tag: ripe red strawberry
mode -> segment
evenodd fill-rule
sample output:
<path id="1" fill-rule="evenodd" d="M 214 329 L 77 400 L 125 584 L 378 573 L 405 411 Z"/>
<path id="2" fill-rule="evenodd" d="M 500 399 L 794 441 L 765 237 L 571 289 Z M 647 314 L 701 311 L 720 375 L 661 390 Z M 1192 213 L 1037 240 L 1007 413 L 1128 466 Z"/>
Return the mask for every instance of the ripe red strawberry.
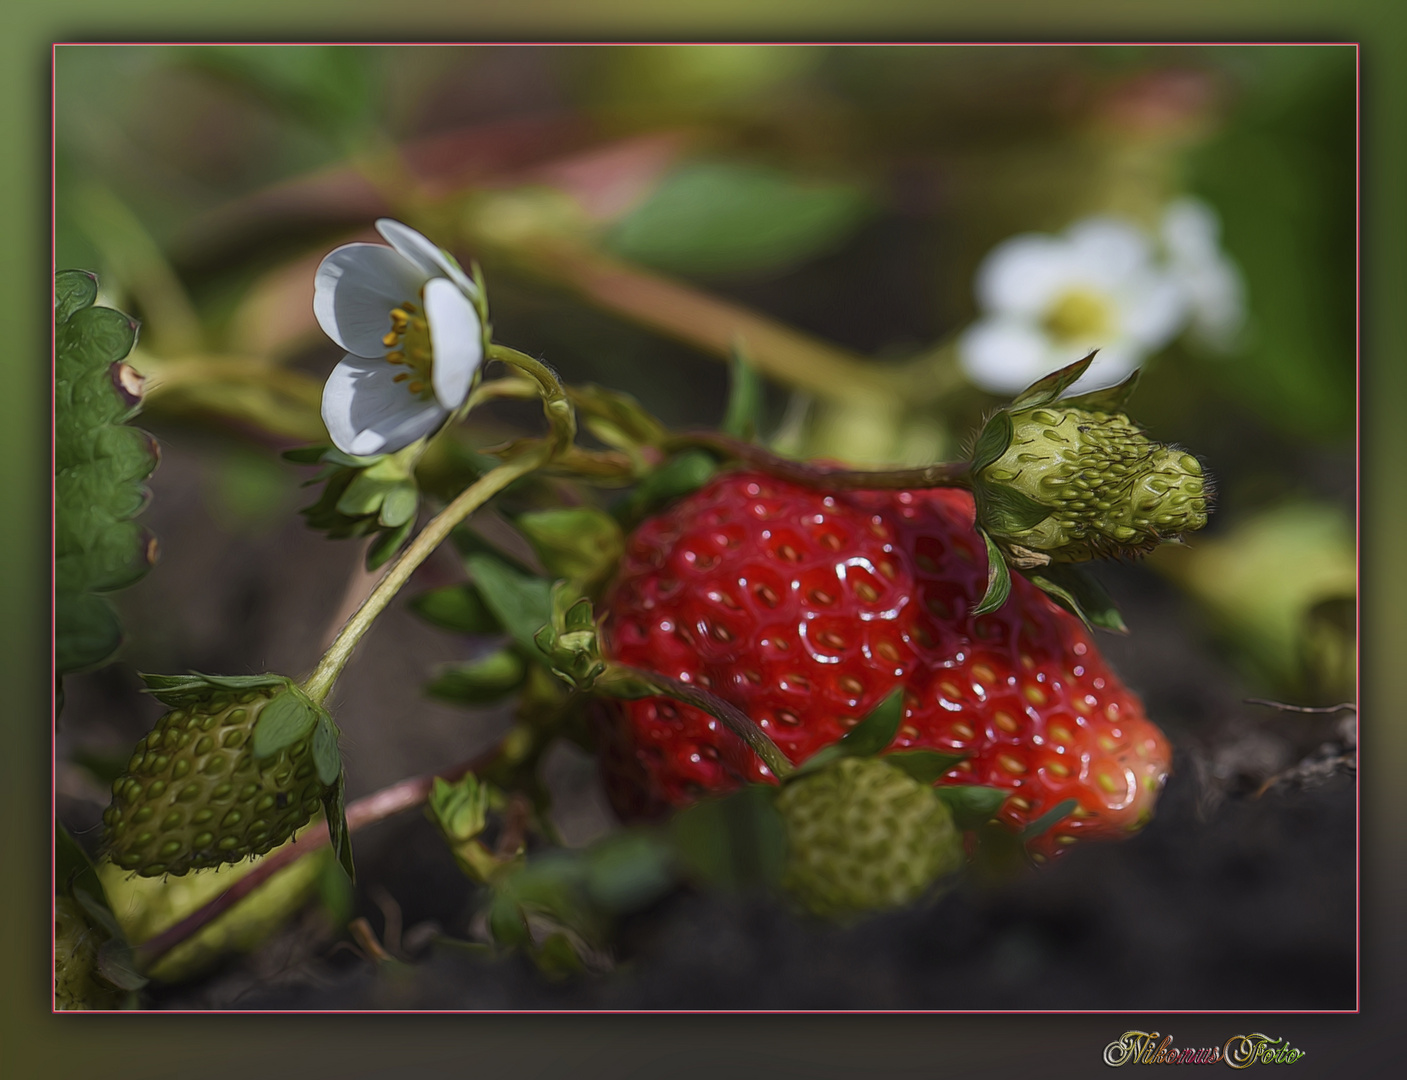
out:
<path id="1" fill-rule="evenodd" d="M 958 490 L 824 493 L 753 472 L 725 473 L 635 531 L 605 604 L 605 645 L 611 658 L 707 688 L 745 710 L 795 763 L 839 738 L 900 683 L 906 688 L 904 718 L 891 749 L 929 749 L 970 755 L 941 782 L 995 786 L 1011 792 L 998 817 L 1017 830 L 1067 798 L 1077 799 L 1078 809 L 1042 837 L 1035 850 L 1052 853 L 1079 837 L 1124 836 L 1146 822 L 1169 769 L 1170 747 L 1135 697 L 1106 666 L 1082 625 L 1017 574 L 1005 606 L 975 620 L 969 613 L 986 591 L 986 559 L 969 494 Z M 613 800 L 625 817 L 646 814 L 769 775 L 742 742 L 705 713 L 658 697 L 621 703 L 603 749 Z"/>

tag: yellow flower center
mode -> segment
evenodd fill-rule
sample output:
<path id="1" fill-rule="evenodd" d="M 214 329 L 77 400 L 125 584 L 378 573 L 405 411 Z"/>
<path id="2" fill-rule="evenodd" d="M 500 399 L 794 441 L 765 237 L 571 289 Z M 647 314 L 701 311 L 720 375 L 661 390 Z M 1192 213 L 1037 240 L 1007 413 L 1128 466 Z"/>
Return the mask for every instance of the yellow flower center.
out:
<path id="1" fill-rule="evenodd" d="M 381 340 L 387 348 L 386 361 L 394 365 L 404 365 L 411 370 L 398 373 L 394 378 L 395 382 L 406 383 L 408 392 L 428 398 L 432 393 L 431 376 L 433 353 L 428 323 L 417 304 L 408 301 L 390 311 L 391 329 Z"/>
<path id="2" fill-rule="evenodd" d="M 1100 294 L 1089 290 L 1076 288 L 1062 293 L 1046 311 L 1043 323 L 1046 330 L 1057 339 L 1085 342 L 1109 337 L 1113 329 L 1113 313 L 1107 299 Z"/>

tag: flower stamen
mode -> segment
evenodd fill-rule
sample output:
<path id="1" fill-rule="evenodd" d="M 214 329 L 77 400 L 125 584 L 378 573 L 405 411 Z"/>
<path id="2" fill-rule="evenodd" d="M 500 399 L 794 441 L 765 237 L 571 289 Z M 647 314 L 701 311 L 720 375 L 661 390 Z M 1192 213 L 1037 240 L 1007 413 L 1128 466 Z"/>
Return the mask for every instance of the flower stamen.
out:
<path id="1" fill-rule="evenodd" d="M 428 322 L 417 304 L 407 301 L 390 311 L 391 330 L 382 337 L 382 343 L 388 350 L 384 357 L 388 363 L 394 365 L 407 365 L 419 378 L 408 382 L 406 388 L 413 394 L 426 393 L 431 382 L 431 372 L 433 365 L 433 352 Z M 404 372 L 395 376 L 393 381 L 400 383 L 410 379 L 410 373 Z"/>

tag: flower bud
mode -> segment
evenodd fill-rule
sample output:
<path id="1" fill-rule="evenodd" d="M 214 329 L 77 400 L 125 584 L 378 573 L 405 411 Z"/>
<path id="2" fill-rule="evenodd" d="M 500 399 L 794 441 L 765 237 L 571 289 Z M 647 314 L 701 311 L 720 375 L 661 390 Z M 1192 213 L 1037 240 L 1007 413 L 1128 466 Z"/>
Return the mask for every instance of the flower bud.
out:
<path id="1" fill-rule="evenodd" d="M 142 876 L 177 875 L 261 855 L 282 844 L 318 810 L 342 771 L 331 721 L 287 680 L 272 676 L 228 679 L 195 676 L 188 678 L 147 677 L 155 694 L 172 707 L 137 745 L 124 773 L 113 783 L 113 800 L 103 815 L 105 848 L 113 864 Z"/>

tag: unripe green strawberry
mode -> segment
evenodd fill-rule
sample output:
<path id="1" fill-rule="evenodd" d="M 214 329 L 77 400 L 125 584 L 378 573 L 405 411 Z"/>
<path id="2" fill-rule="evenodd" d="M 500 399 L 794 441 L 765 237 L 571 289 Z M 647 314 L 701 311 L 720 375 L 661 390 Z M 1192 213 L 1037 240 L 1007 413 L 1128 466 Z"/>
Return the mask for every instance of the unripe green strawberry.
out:
<path id="1" fill-rule="evenodd" d="M 219 917 L 162 956 L 145 974 L 156 982 L 173 983 L 196 976 L 230 953 L 253 951 L 307 903 L 333 853 L 326 847 L 292 862 Z M 180 878 L 145 878 L 132 875 L 111 863 L 100 864 L 97 873 L 126 938 L 137 946 L 160 934 L 220 895 L 261 863 L 252 861 L 237 866 L 194 871 Z"/>
<path id="2" fill-rule="evenodd" d="M 135 748 L 126 771 L 113 784 L 114 799 L 104 814 L 104 843 L 112 863 L 142 876 L 177 875 L 266 853 L 290 838 L 319 809 L 341 772 L 331 720 L 287 680 L 276 677 L 220 680 L 197 676 L 174 689 L 164 686 L 154 692 L 167 703 L 176 705 Z M 256 727 L 266 718 L 273 723 L 256 737 Z M 261 740 L 271 744 L 259 754 Z M 267 739 L 277 728 L 279 739 Z"/>
<path id="3" fill-rule="evenodd" d="M 998 544 L 1008 550 L 1016 566 L 1028 561 L 1079 562 L 1101 557 L 1141 553 L 1206 524 L 1209 490 L 1199 460 L 1181 450 L 1152 441 L 1122 413 L 1066 407 L 1061 403 L 1011 413 L 1011 440 L 1003 454 L 974 475 L 980 518 Z M 1016 492 L 1048 510 L 1048 515 L 1030 525 L 1018 522 L 989 525 L 982 510 L 1008 492 Z"/>
<path id="4" fill-rule="evenodd" d="M 103 935 L 90 924 L 81 906 L 69 896 L 61 895 L 55 899 L 54 976 L 55 1007 L 61 1010 L 105 1009 L 117 1007 L 122 994 L 98 975 L 98 954 Z"/>
<path id="5" fill-rule="evenodd" d="M 783 884 L 803 905 L 818 915 L 839 919 L 865 912 L 903 906 L 919 898 L 937 879 L 958 869 L 963 860 L 960 835 L 945 804 L 930 785 L 923 784 L 879 758 L 847 757 L 784 785 L 776 804 L 786 825 L 790 854 Z"/>
<path id="6" fill-rule="evenodd" d="M 1036 382 L 987 421 L 973 448 L 972 482 L 977 524 L 1014 567 L 1032 569 L 1054 563 L 1078 563 L 1101 557 L 1138 555 L 1205 526 L 1212 488 L 1195 456 L 1151 440 L 1127 416 L 1124 406 L 1137 383 L 1138 372 L 1120 385 L 1061 400 L 1060 395 L 1088 369 L 1094 353 Z"/>

